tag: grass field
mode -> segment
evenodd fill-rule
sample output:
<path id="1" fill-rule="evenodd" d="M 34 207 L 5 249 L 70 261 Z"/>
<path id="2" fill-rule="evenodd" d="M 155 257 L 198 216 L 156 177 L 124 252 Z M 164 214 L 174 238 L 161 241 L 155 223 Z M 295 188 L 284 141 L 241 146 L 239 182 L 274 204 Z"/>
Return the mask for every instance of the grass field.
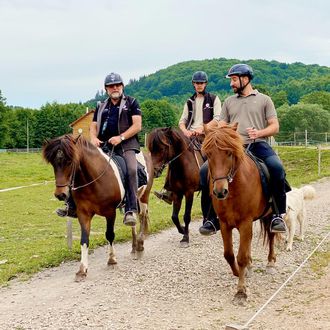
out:
<path id="1" fill-rule="evenodd" d="M 72 250 L 68 250 L 66 238 L 66 220 L 55 215 L 54 210 L 63 204 L 53 197 L 54 181 L 52 167 L 43 161 L 40 154 L 0 153 L 0 189 L 21 186 L 26 186 L 36 183 L 42 183 L 38 185 L 0 193 L 0 207 L 1 211 L 0 226 L 0 285 L 4 285 L 11 279 L 16 278 L 25 279 L 43 268 L 55 266 L 66 260 L 80 259 L 80 229 L 77 221 L 73 219 L 73 231 L 74 241 Z M 281 147 L 277 150 L 286 168 L 288 180 L 292 186 L 299 186 L 326 176 L 330 176 L 330 150 L 322 151 L 321 158 L 321 175 L 318 177 L 318 154 L 316 148 Z M 150 231 L 154 233 L 172 226 L 171 217 L 171 206 L 158 200 L 151 194 L 150 203 Z M 104 234 L 105 230 L 105 220 L 100 217 L 93 218 L 90 245 L 91 249 L 101 245 L 107 244 Z M 125 241 L 131 238 L 131 230 L 122 224 L 122 215 L 118 212 L 115 230 L 116 236 L 115 242 Z M 196 218 L 201 217 L 200 208 L 200 196 L 195 199 L 192 217 Z M 161 189 L 164 177 L 155 180 L 153 190 Z M 178 233 L 178 242 L 181 237 Z"/>

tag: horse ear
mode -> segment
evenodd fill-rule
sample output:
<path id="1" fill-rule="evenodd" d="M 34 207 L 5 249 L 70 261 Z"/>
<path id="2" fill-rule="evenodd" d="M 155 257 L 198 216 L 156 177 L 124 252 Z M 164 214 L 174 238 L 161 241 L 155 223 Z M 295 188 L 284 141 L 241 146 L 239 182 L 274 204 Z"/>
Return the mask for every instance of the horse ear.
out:
<path id="1" fill-rule="evenodd" d="M 76 144 L 80 138 L 81 136 L 81 134 L 79 134 L 74 140 L 74 144 Z"/>
<path id="2" fill-rule="evenodd" d="M 51 139 L 45 138 L 43 142 L 43 146 L 45 146 L 49 144 L 50 140 Z"/>
<path id="3" fill-rule="evenodd" d="M 205 134 L 208 134 L 210 131 L 211 130 L 214 128 L 215 128 L 219 127 L 219 123 L 215 120 L 210 121 L 208 124 L 203 124 L 203 126 Z"/>
<path id="4" fill-rule="evenodd" d="M 232 129 L 236 131 L 237 131 L 238 126 L 238 122 L 236 122 L 232 125 Z"/>

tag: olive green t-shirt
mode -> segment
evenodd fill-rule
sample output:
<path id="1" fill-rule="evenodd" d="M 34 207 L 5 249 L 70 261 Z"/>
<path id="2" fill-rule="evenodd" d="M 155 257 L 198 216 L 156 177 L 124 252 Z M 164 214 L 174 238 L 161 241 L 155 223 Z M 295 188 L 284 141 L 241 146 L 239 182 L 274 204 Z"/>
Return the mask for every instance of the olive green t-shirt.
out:
<path id="1" fill-rule="evenodd" d="M 238 121 L 238 132 L 243 138 L 245 143 L 252 143 L 247 133 L 246 128 L 253 127 L 259 130 L 266 128 L 268 125 L 268 120 L 274 117 L 278 117 L 273 103 L 270 97 L 255 90 L 250 95 L 245 97 L 237 94 L 229 97 L 224 101 L 220 115 L 214 119 L 232 124 Z M 268 137 L 257 138 L 256 141 L 268 141 Z"/>

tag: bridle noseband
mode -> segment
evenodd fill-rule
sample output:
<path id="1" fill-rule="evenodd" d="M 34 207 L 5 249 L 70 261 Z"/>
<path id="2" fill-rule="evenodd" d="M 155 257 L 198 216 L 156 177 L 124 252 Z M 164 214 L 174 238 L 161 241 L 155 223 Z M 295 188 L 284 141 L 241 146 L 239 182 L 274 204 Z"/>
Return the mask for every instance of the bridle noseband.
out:
<path id="1" fill-rule="evenodd" d="M 221 180 L 227 180 L 229 184 L 230 183 L 234 181 L 233 180 L 238 168 L 235 169 L 234 166 L 233 155 L 231 152 L 231 167 L 228 174 L 226 176 L 222 176 L 214 178 L 212 176 L 212 179 L 213 185 L 216 181 Z"/>
<path id="2" fill-rule="evenodd" d="M 173 157 L 173 158 L 168 161 L 163 163 L 160 167 L 156 169 L 159 174 L 160 175 L 163 171 L 167 165 L 169 165 L 177 159 L 187 150 L 188 150 L 193 143 L 194 141 L 194 139 L 191 139 L 187 147 L 177 155 Z M 168 147 L 169 150 L 170 146 L 164 143 L 163 144 Z"/>
<path id="3" fill-rule="evenodd" d="M 114 150 L 114 146 L 113 145 L 110 153 L 109 151 L 109 161 L 107 161 L 107 163 L 104 169 L 96 178 L 89 182 L 85 184 L 78 186 L 75 187 L 74 182 L 76 171 L 76 164 L 75 164 L 72 166 L 73 168 L 70 176 L 69 183 L 63 184 L 57 184 L 57 182 L 55 182 L 57 188 L 69 187 L 72 191 L 74 191 L 85 187 L 95 182 L 102 177 L 105 173 L 107 168 L 110 164 Z"/>

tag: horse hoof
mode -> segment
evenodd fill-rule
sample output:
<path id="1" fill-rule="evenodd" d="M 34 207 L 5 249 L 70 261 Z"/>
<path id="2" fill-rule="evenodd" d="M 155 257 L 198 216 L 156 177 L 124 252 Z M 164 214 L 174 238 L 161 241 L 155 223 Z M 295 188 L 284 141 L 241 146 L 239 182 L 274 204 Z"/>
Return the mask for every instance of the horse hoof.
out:
<path id="1" fill-rule="evenodd" d="M 144 251 L 144 243 L 145 242 L 141 241 L 137 243 L 136 251 L 140 252 Z"/>
<path id="2" fill-rule="evenodd" d="M 235 294 L 234 299 L 234 303 L 235 303 L 242 306 L 246 303 L 247 299 L 247 295 L 246 293 L 242 291 L 239 291 Z"/>
<path id="3" fill-rule="evenodd" d="M 273 275 L 276 274 L 276 268 L 273 266 L 267 266 L 266 269 L 266 273 L 269 274 Z"/>
<path id="4" fill-rule="evenodd" d="M 112 258 L 110 258 L 107 263 L 108 266 L 114 265 L 118 264 L 117 263 L 116 259 Z"/>
<path id="5" fill-rule="evenodd" d="M 86 279 L 87 273 L 83 273 L 79 272 L 77 274 L 76 272 L 75 278 L 75 282 L 81 282 L 85 280 Z"/>
<path id="6" fill-rule="evenodd" d="M 180 243 L 180 247 L 183 248 L 188 248 L 189 246 L 189 242 L 181 240 Z"/>

